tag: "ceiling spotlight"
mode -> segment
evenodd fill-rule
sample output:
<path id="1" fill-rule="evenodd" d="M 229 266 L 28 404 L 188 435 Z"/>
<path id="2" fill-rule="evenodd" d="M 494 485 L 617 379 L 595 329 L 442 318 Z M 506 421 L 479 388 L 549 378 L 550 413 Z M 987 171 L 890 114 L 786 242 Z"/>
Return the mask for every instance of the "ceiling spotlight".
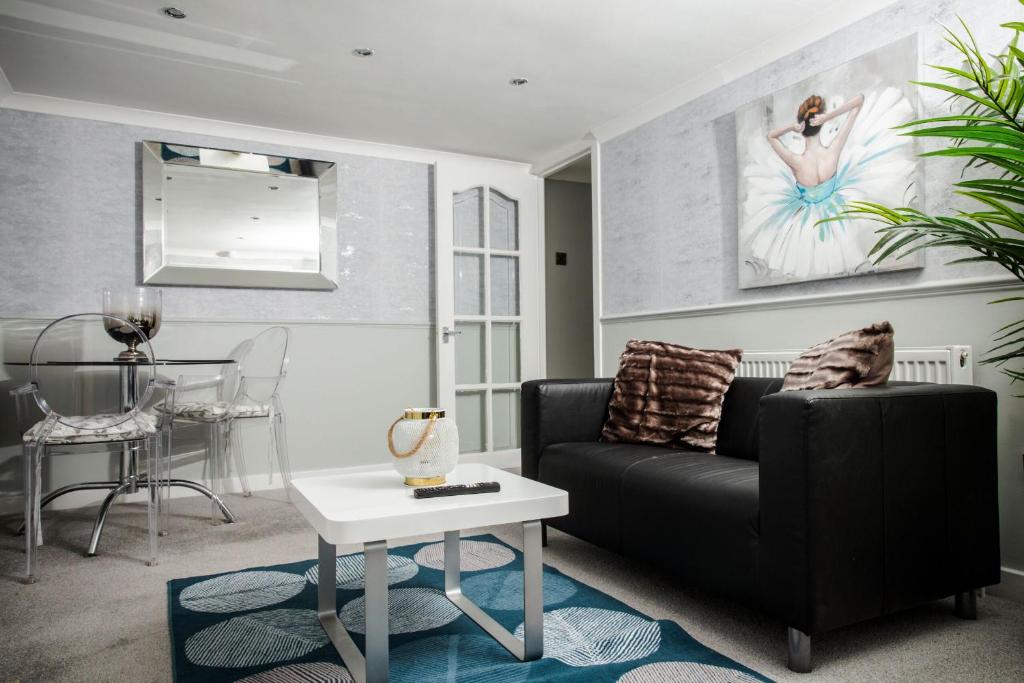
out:
<path id="1" fill-rule="evenodd" d="M 183 19 L 187 17 L 186 13 L 178 8 L 174 7 L 165 7 L 162 11 L 165 15 L 171 18 L 176 19 Z"/>
<path id="2" fill-rule="evenodd" d="M 352 51 L 353 55 L 357 57 L 364 58 L 370 57 L 374 55 L 374 50 L 367 48 L 357 48 Z"/>
<path id="3" fill-rule="evenodd" d="M 516 77 L 509 80 L 509 84 L 515 87 L 524 86 L 529 82 L 527 78 L 523 77 Z"/>

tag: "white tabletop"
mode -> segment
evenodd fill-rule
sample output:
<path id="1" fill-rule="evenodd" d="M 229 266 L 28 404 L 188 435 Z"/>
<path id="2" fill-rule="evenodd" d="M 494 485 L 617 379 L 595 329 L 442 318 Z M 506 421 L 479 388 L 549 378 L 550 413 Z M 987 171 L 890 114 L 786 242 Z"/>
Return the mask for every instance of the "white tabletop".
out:
<path id="1" fill-rule="evenodd" d="M 328 542 L 336 545 L 362 543 L 485 526 L 557 517 L 568 514 L 568 495 L 565 491 L 483 464 L 460 464 L 447 477 L 446 484 L 466 484 L 497 480 L 502 487 L 499 492 L 435 498 L 417 499 L 413 497 L 413 488 L 405 485 L 402 476 L 391 467 L 323 477 L 300 478 L 292 481 L 294 492 L 293 501 L 313 528 Z"/>

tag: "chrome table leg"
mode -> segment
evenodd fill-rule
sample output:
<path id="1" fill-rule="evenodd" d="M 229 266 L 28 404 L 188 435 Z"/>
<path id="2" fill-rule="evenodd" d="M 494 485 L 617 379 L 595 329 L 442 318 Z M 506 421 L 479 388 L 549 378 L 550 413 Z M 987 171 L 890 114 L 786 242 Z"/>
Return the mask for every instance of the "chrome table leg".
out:
<path id="1" fill-rule="evenodd" d="M 460 567 L 460 531 L 445 532 L 444 543 L 445 592 L 450 601 L 493 638 L 521 661 L 533 661 L 541 658 L 543 653 L 543 584 L 541 521 L 536 520 L 523 523 L 524 576 L 524 638 L 522 642 L 464 595 L 461 590 Z"/>
<path id="2" fill-rule="evenodd" d="M 135 482 L 121 484 L 107 495 L 102 504 L 96 520 L 87 552 L 87 556 L 96 556 L 98 545 L 108 511 L 116 499 L 116 498 L 132 489 L 135 485 Z"/>
<path id="3" fill-rule="evenodd" d="M 318 619 L 345 665 L 357 683 L 385 683 L 389 678 L 388 588 L 387 577 L 387 545 L 385 540 L 364 544 L 365 618 L 365 629 L 366 657 L 361 653 L 337 616 L 336 591 L 336 547 L 318 536 L 319 551 L 318 556 L 319 571 L 318 584 Z"/>
<path id="4" fill-rule="evenodd" d="M 147 478 L 134 478 L 130 481 L 120 484 L 115 482 L 108 486 L 90 485 L 75 485 L 80 487 L 95 488 L 109 488 L 113 489 L 103 501 L 95 523 L 87 555 L 95 556 L 109 509 L 120 495 L 131 492 L 132 489 L 148 488 L 151 481 Z M 219 510 L 227 523 L 234 523 L 236 519 L 233 514 L 220 497 L 201 484 L 183 479 L 171 479 L 168 486 L 177 486 L 194 490 L 208 497 Z M 158 481 L 158 485 L 168 485 L 164 483 Z"/>
<path id="5" fill-rule="evenodd" d="M 234 523 L 236 518 L 220 497 L 204 485 L 189 480 L 179 479 L 171 479 L 165 484 L 172 487 L 176 486 L 190 489 L 198 492 L 210 499 L 213 503 L 217 507 L 227 523 Z"/>
<path id="6" fill-rule="evenodd" d="M 40 504 L 40 509 L 44 507 L 57 498 L 68 493 L 85 490 L 108 490 L 115 489 L 120 486 L 120 482 L 112 481 L 107 482 L 89 482 L 85 483 L 68 485 L 55 490 L 43 497 Z M 23 520 L 16 533 L 19 535 L 25 532 L 25 524 Z"/>

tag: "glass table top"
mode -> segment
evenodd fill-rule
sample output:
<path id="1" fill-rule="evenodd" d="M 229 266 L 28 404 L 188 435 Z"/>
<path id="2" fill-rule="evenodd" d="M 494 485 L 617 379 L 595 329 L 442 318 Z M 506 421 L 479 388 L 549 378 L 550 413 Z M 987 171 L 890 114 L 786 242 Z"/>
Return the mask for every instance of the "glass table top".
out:
<path id="1" fill-rule="evenodd" d="M 49 367 L 66 366 L 118 366 L 141 365 L 176 366 L 181 365 L 218 365 L 233 364 L 238 361 L 231 359 L 157 359 L 153 361 L 145 360 L 113 359 L 108 361 L 98 360 L 50 361 L 41 362 L 36 365 Z M 4 365 L 25 366 L 32 365 L 27 361 L 3 361 Z"/>

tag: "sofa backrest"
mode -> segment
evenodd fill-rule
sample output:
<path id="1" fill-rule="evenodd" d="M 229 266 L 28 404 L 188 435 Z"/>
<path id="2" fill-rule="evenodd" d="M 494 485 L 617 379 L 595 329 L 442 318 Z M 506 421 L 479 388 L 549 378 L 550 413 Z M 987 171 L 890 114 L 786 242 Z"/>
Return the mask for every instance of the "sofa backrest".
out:
<path id="1" fill-rule="evenodd" d="M 722 455 L 755 461 L 759 459 L 757 435 L 760 400 L 763 396 L 778 392 L 782 385 L 782 378 L 757 378 L 737 377 L 733 381 L 725 395 L 721 419 L 719 423 L 716 452 Z"/>

